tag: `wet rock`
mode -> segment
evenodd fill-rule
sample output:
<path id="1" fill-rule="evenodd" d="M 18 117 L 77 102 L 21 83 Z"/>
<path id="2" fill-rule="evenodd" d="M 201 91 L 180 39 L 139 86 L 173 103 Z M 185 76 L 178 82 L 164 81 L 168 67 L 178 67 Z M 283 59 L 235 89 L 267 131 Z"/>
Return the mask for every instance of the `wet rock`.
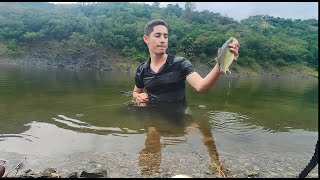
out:
<path id="1" fill-rule="evenodd" d="M 58 172 L 57 173 L 56 169 L 52 168 L 47 168 L 41 173 L 41 177 L 46 177 L 59 178 L 60 176 Z"/>
<path id="2" fill-rule="evenodd" d="M 103 169 L 97 168 L 98 169 L 94 169 L 87 171 L 82 171 L 80 175 L 80 177 L 91 178 L 107 177 L 107 171 Z"/>
<path id="3" fill-rule="evenodd" d="M 38 178 L 42 176 L 42 174 L 37 172 L 32 171 L 31 169 L 28 169 L 23 172 L 25 173 L 16 177 L 21 178 Z"/>
<path id="4" fill-rule="evenodd" d="M 69 174 L 65 177 L 68 178 L 78 178 L 78 173 L 77 172 L 73 172 Z"/>
<path id="5" fill-rule="evenodd" d="M 255 166 L 250 170 L 246 170 L 246 176 L 251 178 L 255 178 L 259 176 L 259 167 Z"/>
<path id="6" fill-rule="evenodd" d="M 51 177 L 51 173 L 55 173 L 57 171 L 55 169 L 51 168 L 46 168 L 42 173 L 42 175 L 40 176 L 45 177 Z"/>
<path id="7" fill-rule="evenodd" d="M 0 166 L 0 177 L 2 177 L 4 175 L 5 171 L 5 167 L 1 165 Z"/>
<path id="8" fill-rule="evenodd" d="M 28 169 L 23 172 L 26 174 L 27 174 L 31 172 L 33 170 L 30 169 Z"/>

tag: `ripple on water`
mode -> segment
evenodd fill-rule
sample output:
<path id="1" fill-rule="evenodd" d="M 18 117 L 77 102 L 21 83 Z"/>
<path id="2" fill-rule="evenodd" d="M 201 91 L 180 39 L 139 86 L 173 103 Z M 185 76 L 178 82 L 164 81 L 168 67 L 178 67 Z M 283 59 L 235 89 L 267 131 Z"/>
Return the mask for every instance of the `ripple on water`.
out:
<path id="1" fill-rule="evenodd" d="M 38 139 L 40 138 L 32 135 L 26 134 L 0 134 L 0 141 L 3 141 L 8 140 L 14 138 L 18 138 L 28 141 L 33 142 L 34 137 L 35 138 Z"/>
<path id="2" fill-rule="evenodd" d="M 210 120 L 209 121 L 212 125 L 214 129 L 216 132 L 229 133 L 237 135 L 255 135 L 261 133 L 268 131 L 259 126 L 253 125 L 245 121 L 252 119 L 252 117 L 238 113 L 233 112 L 217 111 L 209 111 L 208 114 Z"/>

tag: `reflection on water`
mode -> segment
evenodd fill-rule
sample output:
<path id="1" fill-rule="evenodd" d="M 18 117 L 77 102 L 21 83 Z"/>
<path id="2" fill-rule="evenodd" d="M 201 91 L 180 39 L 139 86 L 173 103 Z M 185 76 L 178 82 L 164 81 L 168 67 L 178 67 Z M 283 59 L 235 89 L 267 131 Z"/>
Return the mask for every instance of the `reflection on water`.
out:
<path id="1" fill-rule="evenodd" d="M 157 122 L 147 125 L 147 130 L 145 142 L 145 146 L 139 153 L 139 165 L 141 168 L 142 174 L 146 177 L 154 177 L 154 174 L 161 172 L 160 168 L 162 157 L 162 148 L 168 146 L 172 145 L 176 145 L 180 143 L 187 143 L 187 140 L 182 138 L 196 130 L 199 134 L 200 133 L 203 144 L 206 148 L 210 158 L 210 162 L 208 168 L 218 177 L 227 177 L 227 170 L 219 160 L 218 155 L 213 136 L 211 132 L 211 128 L 210 124 L 203 122 L 199 122 L 195 121 L 191 115 L 185 113 L 185 107 L 180 105 L 173 104 L 166 104 L 168 105 L 161 106 L 161 105 L 149 107 L 136 107 L 141 119 L 152 119 L 158 116 Z M 166 125 L 160 124 L 166 122 Z M 178 135 L 178 132 L 181 132 L 181 135 Z M 161 143 L 161 137 L 163 138 Z M 171 128 L 176 127 L 173 129 Z"/>
<path id="2" fill-rule="evenodd" d="M 70 127 L 82 129 L 99 130 L 104 130 L 118 132 L 123 132 L 120 128 L 114 127 L 103 127 L 93 126 L 86 122 L 83 122 L 79 120 L 71 118 L 69 118 L 63 115 L 57 115 L 63 119 L 51 118 L 58 122 L 65 124 Z M 79 125 L 74 123 L 78 123 L 83 124 L 85 125 Z"/>
<path id="3" fill-rule="evenodd" d="M 147 137 L 145 141 L 145 148 L 142 149 L 139 153 L 139 165 L 141 168 L 142 173 L 146 175 L 148 177 L 154 173 L 159 173 L 160 171 L 160 166 L 162 155 L 162 146 L 160 140 L 161 136 L 159 132 L 153 127 L 148 127 Z"/>
<path id="4" fill-rule="evenodd" d="M 134 83 L 132 74 L 116 72 L 74 72 L 59 70 L 36 70 L 12 67 L 8 68 L 0 67 L 0 151 L 43 156 L 52 156 L 63 159 L 68 155 L 80 153 L 115 152 L 128 152 L 137 154 L 137 165 L 145 177 L 153 177 L 157 174 L 162 172 L 166 152 L 172 153 L 196 154 L 204 159 L 203 163 L 208 162 L 207 166 L 218 177 L 228 176 L 228 171 L 224 164 L 220 161 L 219 152 L 235 153 L 234 158 L 239 153 L 277 152 L 286 155 L 288 151 L 307 155 L 313 152 L 318 130 L 318 80 L 245 79 L 221 78 L 211 90 L 203 94 L 197 93 L 187 85 L 187 108 L 171 104 L 163 106 L 136 107 L 131 104 L 131 97 L 122 95 L 122 92 L 131 91 Z"/>

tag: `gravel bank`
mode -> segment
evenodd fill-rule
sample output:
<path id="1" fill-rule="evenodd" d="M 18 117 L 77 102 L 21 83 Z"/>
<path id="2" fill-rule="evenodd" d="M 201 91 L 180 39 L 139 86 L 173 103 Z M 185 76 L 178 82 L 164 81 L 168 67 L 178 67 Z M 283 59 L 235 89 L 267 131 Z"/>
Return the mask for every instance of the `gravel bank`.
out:
<path id="1" fill-rule="evenodd" d="M 124 152 L 103 152 L 92 154 L 80 154 L 72 155 L 60 160 L 53 157 L 48 157 L 44 161 L 44 157 L 30 156 L 25 161 L 25 166 L 18 174 L 22 174 L 23 170 L 28 169 L 32 169 L 33 171 L 40 172 L 49 167 L 54 168 L 60 173 L 61 177 L 65 177 L 72 172 L 91 171 L 100 170 L 106 170 L 109 178 L 134 178 L 158 177 L 162 178 L 171 177 L 175 175 L 182 174 L 188 175 L 197 178 L 207 178 L 218 177 L 209 168 L 210 158 L 206 155 L 195 152 L 187 153 L 188 154 L 164 152 L 157 158 L 150 159 L 149 165 L 145 167 L 146 161 L 142 162 L 139 158 L 139 154 Z M 245 178 L 249 177 L 268 178 L 296 178 L 310 160 L 312 155 L 308 154 L 298 154 L 294 153 L 280 154 L 269 152 L 262 152 L 254 154 L 233 154 L 225 152 L 220 152 L 219 155 L 220 160 L 229 171 L 228 177 L 240 177 Z M 5 154 L 6 159 L 11 158 L 6 164 L 7 172 L 12 169 L 26 156 L 11 154 Z M 318 165 L 309 173 L 308 178 L 318 178 Z M 156 159 L 161 159 L 157 162 L 151 162 Z"/>

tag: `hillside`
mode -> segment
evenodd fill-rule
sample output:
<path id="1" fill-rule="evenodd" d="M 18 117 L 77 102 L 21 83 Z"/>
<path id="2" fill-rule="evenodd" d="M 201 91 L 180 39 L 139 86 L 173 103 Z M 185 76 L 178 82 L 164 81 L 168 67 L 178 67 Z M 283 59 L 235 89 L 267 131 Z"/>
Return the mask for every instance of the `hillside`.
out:
<path id="1" fill-rule="evenodd" d="M 289 73 L 297 73 L 297 66 L 299 71 L 317 76 L 318 72 L 318 21 L 314 19 L 306 20 L 294 20 L 264 15 L 253 16 L 238 22 L 231 18 L 225 17 L 220 14 L 207 11 L 197 11 L 193 3 L 186 3 L 186 7 L 170 4 L 165 7 L 160 7 L 158 2 L 152 5 L 133 3 L 115 3 L 111 2 L 58 5 L 47 3 L 6 2 L 0 4 L 0 63 L 40 65 L 69 68 L 108 70 L 118 69 L 133 70 L 140 63 L 148 58 L 148 51 L 142 39 L 144 24 L 152 19 L 161 18 L 167 21 L 169 25 L 169 48 L 167 52 L 185 57 L 195 64 L 205 64 L 209 62 L 216 56 L 217 50 L 229 37 L 233 36 L 237 38 L 241 44 L 239 60 L 232 67 L 235 72 L 244 72 L 251 75 L 267 73 L 278 74 L 282 72 Z"/>

